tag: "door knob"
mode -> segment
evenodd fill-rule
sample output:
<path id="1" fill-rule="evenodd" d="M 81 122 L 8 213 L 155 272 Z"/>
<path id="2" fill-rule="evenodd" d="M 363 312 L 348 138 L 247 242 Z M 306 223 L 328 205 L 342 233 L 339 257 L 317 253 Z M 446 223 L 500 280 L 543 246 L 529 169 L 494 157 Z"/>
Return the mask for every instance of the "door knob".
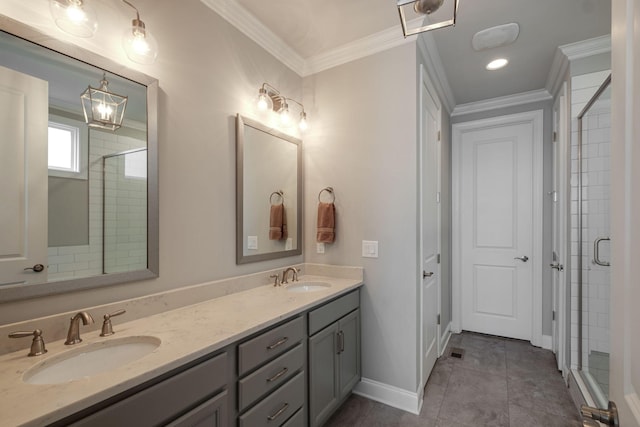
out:
<path id="1" fill-rule="evenodd" d="M 527 262 L 529 259 L 529 257 L 525 255 L 525 256 L 518 257 L 514 257 L 514 259 L 520 260 L 524 262 Z"/>
<path id="2" fill-rule="evenodd" d="M 44 266 L 41 264 L 36 264 L 32 267 L 30 267 L 24 268 L 25 272 L 27 270 L 32 270 L 37 273 L 41 272 L 44 270 Z"/>
<path id="3" fill-rule="evenodd" d="M 559 271 L 563 271 L 564 270 L 564 266 L 562 264 L 556 263 L 551 263 L 550 266 L 553 269 L 555 269 Z"/>
<path id="4" fill-rule="evenodd" d="M 429 272 L 423 271 L 423 278 L 432 277 L 434 273 L 433 272 Z"/>

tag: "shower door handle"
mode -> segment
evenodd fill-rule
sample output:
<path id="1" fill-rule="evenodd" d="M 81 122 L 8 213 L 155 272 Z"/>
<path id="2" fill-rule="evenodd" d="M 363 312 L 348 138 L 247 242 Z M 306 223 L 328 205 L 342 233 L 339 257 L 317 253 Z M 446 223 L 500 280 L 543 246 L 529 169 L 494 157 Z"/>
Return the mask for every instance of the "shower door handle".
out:
<path id="1" fill-rule="evenodd" d="M 600 259 L 599 248 L 601 242 L 604 241 L 610 241 L 610 237 L 604 237 L 600 238 L 597 238 L 594 242 L 594 257 L 593 262 L 598 265 L 603 266 L 610 266 L 610 262 L 603 261 Z"/>

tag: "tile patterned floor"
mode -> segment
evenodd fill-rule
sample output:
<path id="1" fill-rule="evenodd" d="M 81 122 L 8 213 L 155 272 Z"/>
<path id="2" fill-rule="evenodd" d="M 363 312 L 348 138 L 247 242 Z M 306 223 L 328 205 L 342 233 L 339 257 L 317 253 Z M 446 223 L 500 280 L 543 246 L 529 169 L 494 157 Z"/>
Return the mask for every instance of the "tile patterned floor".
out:
<path id="1" fill-rule="evenodd" d="M 563 380 L 556 367 L 554 355 L 549 351 L 534 347 L 527 342 L 465 332 L 451 336 L 449 347 L 462 348 L 465 352 L 464 357 L 460 359 L 448 356 L 449 350 L 438 360 L 426 386 L 423 406 L 420 415 L 411 414 L 353 394 L 324 426 L 329 427 L 475 427 L 483 426 L 504 427 L 578 427 L 582 425 L 575 407 Z"/>

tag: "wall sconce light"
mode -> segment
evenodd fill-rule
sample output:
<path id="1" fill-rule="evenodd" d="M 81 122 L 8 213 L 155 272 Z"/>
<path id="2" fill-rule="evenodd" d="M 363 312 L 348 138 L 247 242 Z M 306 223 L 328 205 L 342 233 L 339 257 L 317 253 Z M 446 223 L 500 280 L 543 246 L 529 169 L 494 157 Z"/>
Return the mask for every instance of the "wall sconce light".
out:
<path id="1" fill-rule="evenodd" d="M 136 13 L 136 18 L 132 20 L 131 27 L 126 29 L 123 38 L 123 47 L 129 59 L 137 63 L 144 64 L 150 64 L 154 62 L 158 53 L 158 45 L 155 38 L 146 28 L 145 24 L 140 18 L 139 13 L 136 7 L 126 0 L 121 1 L 134 9 Z"/>
<path id="2" fill-rule="evenodd" d="M 451 19 L 447 19 L 439 22 L 423 25 L 413 28 L 409 28 L 409 24 L 406 19 L 406 9 L 411 8 L 414 12 L 408 12 L 420 15 L 429 15 L 437 11 L 444 2 L 445 0 L 396 0 L 403 32 L 405 38 L 409 36 L 424 32 L 455 25 L 458 10 L 459 0 L 446 0 L 451 2 L 453 5 L 453 14 Z"/>
<path id="3" fill-rule="evenodd" d="M 92 7 L 82 0 L 49 0 L 50 11 L 56 25 L 63 31 L 72 35 L 85 38 L 92 37 L 97 30 L 98 24 L 96 14 Z"/>
<path id="4" fill-rule="evenodd" d="M 103 74 L 99 90 L 90 86 L 81 94 L 81 101 L 86 122 L 89 127 L 99 128 L 114 131 L 121 127 L 128 98 L 128 97 L 115 94 L 108 91 L 108 82 L 106 79 L 106 74 Z"/>
<path id="5" fill-rule="evenodd" d="M 276 88 L 265 82 L 259 90 L 257 101 L 258 110 L 265 111 L 271 110 L 277 112 L 283 125 L 289 125 L 291 121 L 291 114 L 289 108 L 289 102 L 293 102 L 299 106 L 301 110 L 298 125 L 301 131 L 304 131 L 308 129 L 308 125 L 307 116 L 303 104 L 291 98 L 288 98 L 282 95 Z"/>

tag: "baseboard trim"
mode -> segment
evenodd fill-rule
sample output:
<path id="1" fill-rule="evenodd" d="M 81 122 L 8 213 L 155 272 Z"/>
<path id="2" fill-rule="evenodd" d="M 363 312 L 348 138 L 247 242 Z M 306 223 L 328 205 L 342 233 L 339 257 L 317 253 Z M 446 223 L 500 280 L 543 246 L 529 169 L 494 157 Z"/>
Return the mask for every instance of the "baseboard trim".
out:
<path id="1" fill-rule="evenodd" d="M 360 382 L 356 386 L 353 393 L 358 395 L 414 414 L 419 414 L 422 401 L 418 393 L 409 391 L 363 377 Z"/>
<path id="2" fill-rule="evenodd" d="M 542 348 L 549 350 L 552 350 L 553 348 L 553 340 L 552 336 L 548 335 L 542 335 L 542 339 L 541 342 Z"/>
<path id="3" fill-rule="evenodd" d="M 452 335 L 451 326 L 451 321 L 446 327 L 443 334 L 441 335 L 440 340 L 440 347 L 441 353 L 440 351 L 439 357 L 443 355 L 446 349 L 450 339 Z"/>

